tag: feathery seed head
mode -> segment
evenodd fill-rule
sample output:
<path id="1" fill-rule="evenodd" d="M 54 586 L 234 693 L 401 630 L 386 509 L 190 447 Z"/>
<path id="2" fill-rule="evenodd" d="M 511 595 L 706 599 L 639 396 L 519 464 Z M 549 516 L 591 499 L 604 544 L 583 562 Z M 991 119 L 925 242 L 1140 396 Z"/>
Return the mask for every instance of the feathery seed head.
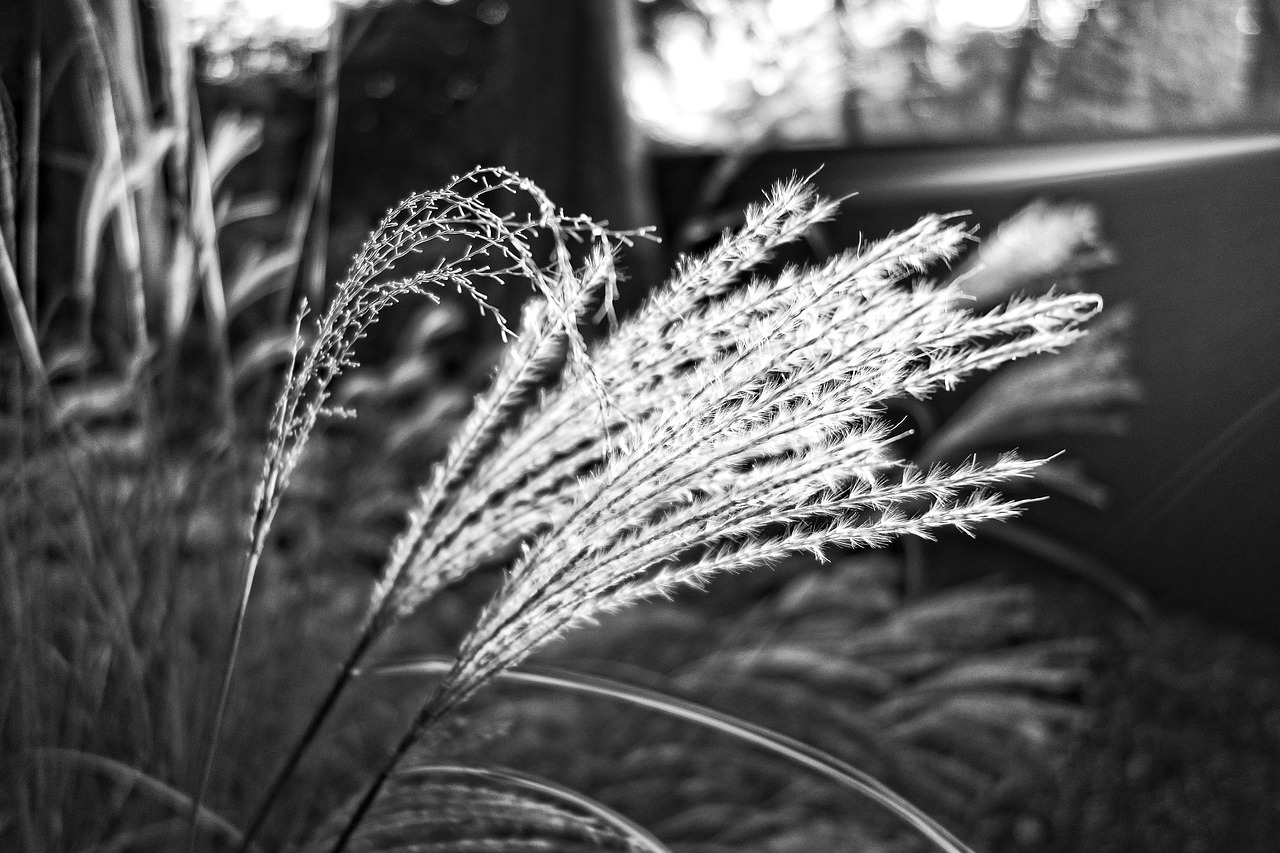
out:
<path id="1" fill-rule="evenodd" d="M 1014 458 L 921 471 L 905 466 L 894 446 L 898 434 L 882 415 L 885 402 L 906 395 L 924 397 L 980 369 L 1066 345 L 1080 334 L 1076 327 L 1101 308 L 1097 297 L 1080 293 L 1027 298 L 981 314 L 968 311 L 956 285 L 903 282 L 956 255 L 971 234 L 963 224 L 930 215 L 908 230 L 808 269 L 788 268 L 772 279 L 741 280 L 786 242 L 833 213 L 833 206 L 799 183 L 780 185 L 763 205 L 749 210 L 745 227 L 699 257 L 682 261 L 674 278 L 590 355 L 596 388 L 583 375 L 568 373 L 516 425 L 493 437 L 489 450 L 452 489 L 429 488 L 407 535 L 397 547 L 375 604 L 403 613 L 485 560 L 524 543 L 506 582 L 460 650 L 457 665 L 435 701 L 440 714 L 465 698 L 486 679 L 573 625 L 634 601 L 704 582 L 717 573 L 766 565 L 794 552 L 882 545 L 903 534 L 929 536 L 942 526 L 968 530 L 980 522 L 1012 516 L 1021 506 L 992 491 L 1000 482 L 1029 475 L 1037 463 Z M 517 345 L 498 373 L 525 370 L 531 356 Z M 492 410 L 490 398 L 482 396 L 476 411 Z"/>

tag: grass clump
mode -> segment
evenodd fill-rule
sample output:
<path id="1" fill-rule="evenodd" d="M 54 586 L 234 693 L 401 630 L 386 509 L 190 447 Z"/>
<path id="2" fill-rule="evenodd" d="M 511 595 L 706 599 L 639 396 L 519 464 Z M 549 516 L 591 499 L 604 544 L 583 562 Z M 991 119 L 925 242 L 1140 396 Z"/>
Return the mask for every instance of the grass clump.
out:
<path id="1" fill-rule="evenodd" d="M 560 211 L 532 184 L 508 172 L 480 169 L 433 193 L 415 194 L 391 212 L 367 242 L 309 334 L 299 325 L 286 385 L 274 411 L 237 589 L 222 612 L 232 626 L 223 664 L 185 767 L 197 766 L 188 846 L 195 847 L 214 824 L 202 818 L 223 741 L 258 566 L 270 555 L 272 528 L 338 375 L 355 364 L 355 346 L 383 310 L 402 296 L 444 286 L 467 293 L 487 312 L 481 281 L 529 280 L 535 292 L 522 314 L 518 335 L 422 489 L 404 530 L 390 550 L 346 659 L 256 804 L 227 822 L 245 826 L 240 849 L 254 846 L 342 699 L 358 704 L 366 696 L 347 690 L 391 628 L 481 567 L 511 560 L 505 579 L 460 643 L 453 662 L 374 771 L 345 785 L 359 787 L 344 816 L 311 840 L 316 849 L 384 849 L 365 820 L 404 760 L 486 684 L 571 629 L 624 607 L 796 555 L 883 545 L 904 534 L 920 536 L 1012 517 L 1024 501 L 1001 496 L 1000 485 L 1030 476 L 1039 463 L 1010 455 L 921 468 L 905 463 L 897 443 L 906 430 L 884 413 L 893 399 L 925 397 L 975 372 L 1072 343 L 1101 302 L 1088 293 L 1026 297 L 980 312 L 967 310 L 962 285 L 923 280 L 929 267 L 956 258 L 970 236 L 965 226 L 945 217 L 927 216 L 911 229 L 809 268 L 755 275 L 775 251 L 836 211 L 802 182 L 784 183 L 707 253 L 682 262 L 670 281 L 598 346 L 589 349 L 578 327 L 594 315 L 606 316 L 617 281 L 613 252 L 630 237 Z M 453 249 L 437 263 L 408 278 L 392 279 L 396 263 L 429 247 Z M 524 218 L 497 212 L 510 192 L 532 204 Z M 942 830 L 938 844 L 963 849 Z M 574 261 L 571 240 L 585 244 Z"/>

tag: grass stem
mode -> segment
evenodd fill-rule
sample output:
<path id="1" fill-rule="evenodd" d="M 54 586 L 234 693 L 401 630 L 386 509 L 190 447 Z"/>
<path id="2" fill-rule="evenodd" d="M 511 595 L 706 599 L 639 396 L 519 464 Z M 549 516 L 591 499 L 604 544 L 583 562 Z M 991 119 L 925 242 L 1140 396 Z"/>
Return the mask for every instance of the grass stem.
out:
<path id="1" fill-rule="evenodd" d="M 302 273 L 303 293 L 311 304 L 322 305 L 324 301 L 325 272 L 328 253 L 329 222 L 333 173 L 333 154 L 339 106 L 339 83 L 347 8 L 344 4 L 334 4 L 334 21 L 329 28 L 329 41 L 323 57 L 318 127 L 315 137 L 316 159 L 314 199 L 310 219 L 310 233 Z"/>
<path id="2" fill-rule="evenodd" d="M 401 760 L 412 748 L 422 734 L 435 722 L 442 718 L 453 706 L 449 696 L 444 690 L 438 689 L 421 708 L 397 745 L 363 793 L 330 850 L 330 853 L 343 853 L 355 832 Z"/>
<path id="3" fill-rule="evenodd" d="M 40 352 L 37 336 L 26 306 L 8 248 L 4 243 L 4 237 L 0 234 L 0 294 L 3 298 L 15 333 L 19 349 L 26 366 L 42 397 L 48 398 L 49 388 L 47 373 Z"/>
<path id="4" fill-rule="evenodd" d="M 356 674 L 358 666 L 365 653 L 381 634 L 380 622 L 376 613 L 364 625 L 356 642 L 325 695 L 310 719 L 306 727 L 260 801 L 239 845 L 237 853 L 247 853 L 286 784 L 291 778 L 302 758 L 332 711 L 345 687 Z"/>
<path id="5" fill-rule="evenodd" d="M 207 796 L 219 747 L 228 704 L 229 696 L 235 673 L 253 581 L 265 541 L 267 525 L 255 528 L 255 539 L 246 564 L 242 584 L 242 593 L 238 602 L 213 719 L 213 726 L 201 764 L 200 776 L 192 802 L 191 817 L 186 847 L 187 853 L 195 853 L 198 832 L 197 818 Z"/>
<path id="6" fill-rule="evenodd" d="M 775 731 L 728 714 L 662 693 L 608 678 L 543 666 L 501 671 L 497 679 L 610 699 L 653 711 L 728 735 L 772 753 L 868 798 L 910 825 L 939 849 L 951 853 L 972 853 L 971 849 L 935 820 L 872 776 L 820 750 Z M 454 662 L 446 658 L 425 658 L 381 667 L 375 671 L 383 675 L 445 675 L 452 667 Z M 331 853 L 340 853 L 360 817 L 385 779 L 388 771 L 384 771 L 361 802 L 365 809 L 356 813 Z M 429 718 L 434 701 L 425 706 L 420 717 Z M 398 762 L 403 750 L 394 757 Z"/>
<path id="7" fill-rule="evenodd" d="M 40 46 L 42 31 L 41 4 L 37 3 L 30 6 L 30 21 L 19 187 L 22 210 L 21 232 L 18 238 L 18 270 L 28 314 L 34 320 L 38 308 L 36 282 L 38 247 L 38 185 L 41 119 L 42 56 Z"/>

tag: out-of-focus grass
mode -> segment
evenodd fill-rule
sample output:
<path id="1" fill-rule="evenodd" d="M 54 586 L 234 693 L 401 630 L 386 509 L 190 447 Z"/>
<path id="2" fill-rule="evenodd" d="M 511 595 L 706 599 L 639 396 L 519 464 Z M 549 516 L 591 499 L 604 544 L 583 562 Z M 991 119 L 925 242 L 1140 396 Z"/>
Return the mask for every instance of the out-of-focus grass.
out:
<path id="1" fill-rule="evenodd" d="M 184 817 L 136 787 L 84 771 L 85 760 L 111 759 L 132 767 L 177 790 L 187 790 L 208 724 L 209 696 L 239 579 L 238 554 L 244 508 L 255 471 L 241 470 L 225 458 L 156 454 L 134 459 L 89 440 L 24 443 L 0 460 L 5 473 L 0 501 L 0 600 L 5 617 L 0 656 L 0 748 L 6 756 L 0 799 L 0 841 L 17 849 L 73 850 L 160 820 Z M 311 570 L 307 528 L 283 518 L 292 544 L 277 547 L 282 571 L 270 581 L 252 613 L 255 641 L 245 649 L 247 677 L 233 704 L 229 751 L 235 772 L 222 779 L 212 808 L 234 813 L 269 768 L 270 745 L 290 732 L 290 723 L 327 674 L 335 643 L 359 611 L 353 578 Z M 79 808 L 84 802 L 105 802 L 107 808 Z"/>
<path id="2" fill-rule="evenodd" d="M 1072 678 L 1080 692 L 1073 737 L 1048 741 L 1039 752 L 1006 751 L 1014 775 L 946 805 L 946 792 L 911 789 L 910 755 L 932 755 L 925 729 L 902 737 L 879 725 L 849 729 L 849 723 L 883 700 L 850 689 L 834 647 L 855 644 L 877 623 L 911 625 L 912 604 L 898 597 L 893 556 L 820 570 L 802 564 L 715 585 L 707 595 L 640 609 L 605 628 L 583 632 L 548 653 L 547 659 L 658 683 L 835 749 L 898 782 L 988 851 L 1269 851 L 1280 823 L 1280 649 L 1188 617 L 1162 614 L 1151 631 L 1063 585 L 1037 588 L 1012 612 L 981 605 L 985 596 L 1003 597 L 999 583 L 971 597 L 972 633 L 938 632 L 946 652 L 932 667 L 998 661 L 1011 641 L 1085 633 L 1102 641 Z M 207 658 L 225 638 L 227 587 L 233 586 L 243 507 L 254 470 L 230 473 L 221 460 L 168 458 L 132 464 L 118 455 L 73 452 L 74 469 L 91 487 L 88 519 L 62 460 L 47 448 L 24 459 L 6 457 L 0 536 L 6 642 L 0 648 L 6 756 L 17 737 L 128 761 L 180 789 L 190 786 L 192 749 L 215 677 Z M 886 824 L 864 815 L 857 825 L 815 815 L 824 794 L 786 786 L 767 766 L 749 770 L 750 756 L 669 726 L 554 696 L 527 696 L 505 706 L 497 697 L 478 706 L 458 743 L 479 738 L 491 759 L 535 766 L 559 760 L 567 743 L 592 743 L 555 769 L 617 808 L 643 803 L 663 829 L 705 834 L 701 849 L 719 849 L 698 825 L 734 813 L 779 849 L 855 837 L 886 844 Z M 329 569 L 353 558 L 339 541 L 352 520 L 348 505 L 328 499 L 332 489 L 383 478 L 359 447 L 336 442 L 300 469 L 295 503 L 284 506 L 273 564 L 251 618 L 242 684 L 233 695 L 225 769 L 216 780 L 211 808 L 234 816 L 254 800 L 280 741 L 292 735 L 323 684 L 363 603 L 363 578 Z M 64 764 L 6 763 L 0 841 L 27 850 L 13 797 L 63 804 L 61 842 L 99 838 L 118 812 L 94 815 L 72 806 L 88 797 L 117 800 L 140 825 L 173 817 L 164 808 Z M 345 719 L 317 755 L 266 840 L 314 822 L 342 799 L 352 763 L 372 760 L 384 732 L 400 725 L 392 684 L 384 699 Z M 480 577 L 476 587 L 447 597 L 408 625 L 398 649 L 444 651 L 489 585 Z M 682 814 L 708 773 L 723 790 L 722 811 Z M 102 571 L 89 582 L 74 567 L 91 558 Z M 100 674 L 96 682 L 65 677 L 71 666 Z M 779 647 L 806 648 L 810 654 L 778 659 Z M 118 620 L 120 602 L 136 605 L 132 619 Z M 918 631 L 898 636 L 902 647 L 928 635 Z M 117 535 L 96 543 L 91 523 Z M 772 789 L 754 810 L 739 804 Z M 38 662 L 18 670 L 18 655 Z"/>
<path id="3" fill-rule="evenodd" d="M 1084 695 L 1092 722 L 1068 757 L 1069 772 L 1057 806 L 1053 844 L 1040 849 L 1064 851 L 1191 853 L 1225 850 L 1262 853 L 1274 849 L 1280 828 L 1280 647 L 1189 616 L 1164 614 L 1149 632 L 1126 622 L 1115 627 L 1104 667 Z"/>
<path id="4" fill-rule="evenodd" d="M 1100 647 L 1090 633 L 1043 618 L 1054 603 L 1034 586 L 985 581 L 914 598 L 904 592 L 905 569 L 900 555 L 878 554 L 842 559 L 825 568 L 798 559 L 760 577 L 723 578 L 707 592 L 624 613 L 595 629 L 568 636 L 539 660 L 628 680 L 669 695 L 691 699 L 799 739 L 882 779 L 981 849 L 1003 850 L 1018 831 L 1046 841 L 1067 771 L 1064 745 L 1088 723 L 1076 701 L 1091 677 Z M 500 762 L 554 778 L 638 820 L 680 850 L 785 849 L 818 842 L 818 849 L 917 849 L 919 842 L 904 825 L 858 803 L 798 767 L 782 765 L 723 736 L 610 702 L 500 685 L 447 735 L 432 738 L 424 754 Z"/>

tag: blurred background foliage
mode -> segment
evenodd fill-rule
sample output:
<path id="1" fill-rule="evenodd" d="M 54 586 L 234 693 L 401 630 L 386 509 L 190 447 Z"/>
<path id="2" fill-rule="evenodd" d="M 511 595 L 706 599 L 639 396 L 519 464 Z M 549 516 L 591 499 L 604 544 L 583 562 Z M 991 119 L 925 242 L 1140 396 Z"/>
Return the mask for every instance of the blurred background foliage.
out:
<path id="1" fill-rule="evenodd" d="M 67 3 L 15 4 L 0 13 L 0 59 L 12 119 L 11 146 L 32 123 L 31 97 L 39 95 L 39 164 L 24 160 L 21 180 L 50 235 L 75 229 L 102 129 L 101 109 L 111 107 L 127 175 L 154 203 L 137 205 L 140 235 L 160 234 L 180 225 L 159 195 L 184 193 L 185 139 L 193 120 L 207 131 L 211 152 L 229 158 L 215 177 L 222 205 L 218 236 L 228 270 L 272 263 L 271 289 L 318 294 L 321 282 L 334 281 L 375 220 L 410 187 L 434 186 L 476 164 L 507 166 L 529 176 L 568 210 L 580 210 L 622 229 L 654 224 L 674 235 L 704 210 L 674 208 L 652 176 L 668 154 L 712 153 L 729 161 L 728 170 L 762 150 L 1138 136 L 1165 131 L 1275 126 L 1280 104 L 1280 30 L 1272 0 L 1213 2 L 1062 0 L 625 0 L 515 4 L 500 0 L 380 0 L 362 3 L 207 0 L 160 4 L 79 0 Z M 26 297 L 44 296 L 34 313 L 38 328 L 55 323 L 63 302 L 85 303 L 96 257 L 67 252 L 52 238 L 33 249 Z M 624 291 L 624 306 L 662 276 L 674 244 L 640 244 L 627 263 L 637 287 Z M 139 276 L 157 290 L 166 251 L 145 235 L 139 246 Z M 110 63 L 110 90 L 85 93 L 77 72 L 93 61 Z M 308 262 L 287 263 L 268 249 L 303 250 Z M 192 97 L 180 92 L 175 80 L 193 74 Z M 185 301 L 168 312 L 185 317 Z M 193 46 L 189 73 L 183 47 Z"/>
<path id="2" fill-rule="evenodd" d="M 1272 9 L 1265 3 L 1072 0 L 1024 0 L 893 2 L 886 0 L 808 0 L 802 3 L 656 0 L 643 5 L 649 40 L 632 79 L 633 102 L 656 138 L 674 146 L 725 147 L 741 143 L 753 124 L 772 121 L 775 145 L 865 145 L 1051 138 L 1145 133 L 1275 121 L 1255 111 L 1272 84 L 1267 75 L 1276 48 Z"/>

